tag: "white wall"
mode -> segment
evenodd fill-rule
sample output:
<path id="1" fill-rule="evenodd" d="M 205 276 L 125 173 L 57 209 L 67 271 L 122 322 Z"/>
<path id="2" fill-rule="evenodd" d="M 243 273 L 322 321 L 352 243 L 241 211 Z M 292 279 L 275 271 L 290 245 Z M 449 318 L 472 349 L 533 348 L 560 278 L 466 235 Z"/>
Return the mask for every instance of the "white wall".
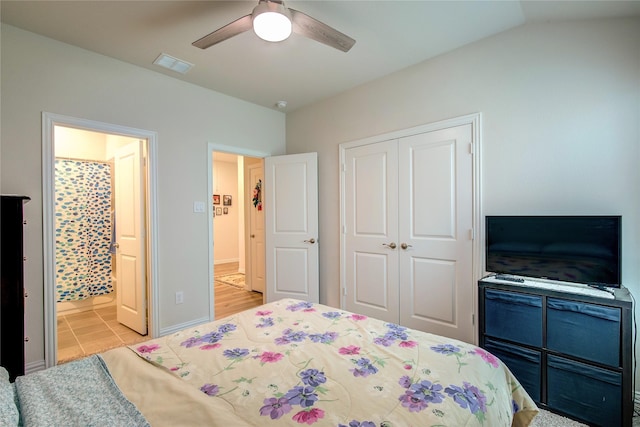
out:
<path id="1" fill-rule="evenodd" d="M 26 334 L 31 338 L 26 347 L 26 365 L 44 363 L 44 341 L 42 227 L 41 116 L 42 111 L 157 132 L 158 136 L 158 244 L 159 323 L 161 330 L 209 316 L 208 284 L 208 215 L 193 212 L 193 201 L 208 201 L 208 143 L 239 147 L 260 152 L 283 154 L 285 149 L 285 117 L 283 113 L 248 103 L 100 55 L 2 24 L 1 45 L 2 126 L 1 136 L 0 190 L 4 193 L 26 194 L 32 199 L 25 207 L 27 221 L 25 247 L 26 254 L 25 277 L 29 297 L 26 302 Z M 174 293 L 179 290 L 184 291 L 184 304 L 174 305 Z"/>
<path id="2" fill-rule="evenodd" d="M 106 152 L 106 134 L 59 126 L 54 127 L 54 144 L 55 142 L 54 154 L 56 158 L 82 159 L 87 160 L 104 161 L 108 160 Z"/>
<path id="3" fill-rule="evenodd" d="M 239 262 L 241 256 L 244 258 L 244 251 L 240 256 L 239 249 L 239 214 L 240 210 L 238 204 L 238 166 L 234 157 L 233 162 L 225 161 L 214 161 L 213 166 L 213 170 L 214 180 L 213 184 L 214 194 L 220 194 L 220 205 L 213 205 L 221 210 L 228 207 L 228 214 L 216 215 L 214 219 L 214 260 L 216 264 L 232 262 Z M 232 206 L 223 206 L 223 195 L 232 195 Z"/>
<path id="4" fill-rule="evenodd" d="M 287 115 L 287 154 L 317 150 L 319 156 L 320 256 L 320 302 L 339 306 L 339 189 L 338 144 L 475 112 L 483 113 L 482 182 L 482 205 L 486 214 L 621 214 L 623 218 L 623 282 L 636 296 L 640 295 L 640 166 L 640 20 L 625 19 L 572 23 L 526 25 L 461 48 Z"/>

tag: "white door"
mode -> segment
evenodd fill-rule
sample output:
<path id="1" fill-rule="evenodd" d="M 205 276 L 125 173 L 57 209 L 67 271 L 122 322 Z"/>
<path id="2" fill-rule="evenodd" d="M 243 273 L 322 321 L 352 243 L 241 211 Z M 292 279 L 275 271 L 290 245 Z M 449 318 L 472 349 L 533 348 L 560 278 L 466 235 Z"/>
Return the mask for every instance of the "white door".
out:
<path id="1" fill-rule="evenodd" d="M 398 207 L 397 140 L 375 143 L 347 149 L 345 153 L 344 197 L 345 209 L 345 251 L 346 255 L 345 270 L 346 284 L 345 309 L 397 324 L 399 315 L 398 258 Z"/>
<path id="2" fill-rule="evenodd" d="M 249 171 L 249 183 L 252 193 L 252 200 L 257 198 L 256 202 L 249 205 L 250 213 L 249 217 L 250 229 L 249 249 L 250 253 L 250 273 L 249 283 L 252 291 L 264 293 L 265 287 L 265 225 L 264 210 L 262 200 L 264 194 L 263 190 L 264 174 L 262 165 L 252 165 L 248 167 Z"/>
<path id="3" fill-rule="evenodd" d="M 317 169 L 317 152 L 291 155 L 270 157 L 265 159 L 265 180 L 263 188 L 263 206 L 265 210 L 266 230 L 266 301 L 269 302 L 289 297 L 319 303 L 318 228 Z"/>
<path id="4" fill-rule="evenodd" d="M 473 312 L 473 272 L 472 268 L 473 188 L 472 176 L 473 166 L 470 144 L 472 140 L 471 125 L 463 125 L 344 149 L 343 218 L 344 308 L 349 310 L 421 330 L 474 343 Z"/>
<path id="5" fill-rule="evenodd" d="M 146 295 L 146 271 L 144 226 L 144 183 L 141 177 L 142 163 L 144 159 L 141 155 L 142 142 L 136 142 L 125 146 L 117 150 L 115 158 L 115 223 L 117 248 L 116 253 L 116 281 L 117 321 L 143 335 L 147 334 Z"/>
<path id="6" fill-rule="evenodd" d="M 474 343 L 473 312 L 473 287 L 472 250 L 473 206 L 472 157 L 470 146 L 472 139 L 470 124 L 403 138 L 399 140 L 399 225 L 400 323 L 405 326 Z"/>

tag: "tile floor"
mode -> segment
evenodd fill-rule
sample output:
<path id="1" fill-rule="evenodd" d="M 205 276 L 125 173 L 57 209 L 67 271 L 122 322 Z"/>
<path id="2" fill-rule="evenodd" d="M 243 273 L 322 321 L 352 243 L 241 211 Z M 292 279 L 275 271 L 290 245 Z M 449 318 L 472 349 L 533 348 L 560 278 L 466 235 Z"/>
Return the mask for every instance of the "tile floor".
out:
<path id="1" fill-rule="evenodd" d="M 143 336 L 116 321 L 116 306 L 110 306 L 80 313 L 71 314 L 58 316 L 57 322 L 58 332 L 58 363 L 62 363 L 89 355 L 102 352 L 112 348 L 128 345 L 147 340 L 148 336 Z"/>
<path id="2" fill-rule="evenodd" d="M 148 340 L 150 337 L 141 335 L 116 321 L 116 305 L 79 313 L 64 315 L 59 315 L 57 320 L 58 336 L 58 363 L 62 363 L 125 345 L 129 345 Z M 262 304 L 262 295 L 256 292 L 249 292 L 216 282 L 215 289 L 215 307 L 216 319 L 224 317 L 249 308 L 255 307 Z M 225 264 L 219 264 L 215 266 L 215 276 L 238 272 L 238 262 Z"/>

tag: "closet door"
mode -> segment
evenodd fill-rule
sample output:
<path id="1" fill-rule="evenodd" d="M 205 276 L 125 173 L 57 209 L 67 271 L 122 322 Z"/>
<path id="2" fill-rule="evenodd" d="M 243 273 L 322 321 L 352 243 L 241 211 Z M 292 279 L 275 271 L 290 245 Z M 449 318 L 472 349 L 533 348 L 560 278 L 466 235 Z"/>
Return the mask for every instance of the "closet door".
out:
<path id="1" fill-rule="evenodd" d="M 346 295 L 344 295 L 345 309 L 394 323 L 398 323 L 399 315 L 398 258 L 398 175 L 397 139 L 383 142 L 355 147 L 345 150 L 344 201 L 344 250 Z"/>
<path id="2" fill-rule="evenodd" d="M 474 343 L 473 313 L 472 230 L 473 226 L 472 159 L 470 144 L 472 140 L 471 124 L 454 127 L 406 137 L 399 139 L 399 242 L 400 325 Z"/>

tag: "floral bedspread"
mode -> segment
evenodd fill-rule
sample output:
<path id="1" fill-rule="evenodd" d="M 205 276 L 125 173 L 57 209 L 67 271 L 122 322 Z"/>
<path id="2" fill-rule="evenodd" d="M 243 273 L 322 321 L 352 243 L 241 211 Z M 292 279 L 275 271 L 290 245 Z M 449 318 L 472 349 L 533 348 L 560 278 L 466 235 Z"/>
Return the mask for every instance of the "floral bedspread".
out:
<path id="1" fill-rule="evenodd" d="M 141 357 L 171 372 L 213 399 L 223 399 L 233 408 L 240 424 L 268 426 L 299 425 L 366 427 L 399 426 L 527 426 L 537 412 L 536 406 L 507 368 L 493 355 L 473 345 L 407 328 L 326 306 L 286 298 L 221 320 L 129 347 Z"/>

